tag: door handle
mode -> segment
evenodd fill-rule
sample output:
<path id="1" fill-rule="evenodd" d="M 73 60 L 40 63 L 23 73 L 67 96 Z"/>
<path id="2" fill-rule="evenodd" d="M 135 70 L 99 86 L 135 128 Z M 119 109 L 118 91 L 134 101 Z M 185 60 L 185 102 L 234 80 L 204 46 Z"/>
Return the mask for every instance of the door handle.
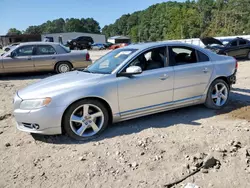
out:
<path id="1" fill-rule="evenodd" d="M 158 78 L 161 80 L 165 80 L 169 78 L 170 77 L 166 74 L 163 75 Z"/>
<path id="2" fill-rule="evenodd" d="M 26 59 L 29 60 L 31 60 L 31 58 Z"/>
<path id="3" fill-rule="evenodd" d="M 203 71 L 204 73 L 208 73 L 209 72 L 208 68 L 204 68 Z"/>
<path id="4" fill-rule="evenodd" d="M 56 59 L 56 57 L 52 57 L 52 59 Z"/>

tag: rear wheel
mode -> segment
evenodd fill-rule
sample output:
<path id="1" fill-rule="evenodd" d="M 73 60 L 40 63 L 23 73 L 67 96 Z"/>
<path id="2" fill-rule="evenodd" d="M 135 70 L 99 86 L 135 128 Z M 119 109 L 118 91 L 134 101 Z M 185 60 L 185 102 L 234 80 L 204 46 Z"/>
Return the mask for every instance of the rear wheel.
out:
<path id="1" fill-rule="evenodd" d="M 70 63 L 66 62 L 61 62 L 56 65 L 56 70 L 54 70 L 58 73 L 64 73 L 68 72 L 72 70 L 72 65 Z"/>
<path id="2" fill-rule="evenodd" d="M 63 125 L 64 129 L 69 136 L 77 140 L 87 140 L 92 139 L 96 137 L 102 132 L 103 132 L 108 125 L 109 119 L 108 111 L 102 103 L 96 100 L 93 100 L 85 99 L 72 104 L 66 112 L 63 118 Z"/>
<path id="3" fill-rule="evenodd" d="M 229 87 L 227 83 L 223 80 L 222 79 L 218 79 L 213 82 L 210 87 L 207 94 L 207 98 L 205 104 L 208 108 L 215 109 L 220 109 L 224 107 L 228 102 L 229 96 Z"/>

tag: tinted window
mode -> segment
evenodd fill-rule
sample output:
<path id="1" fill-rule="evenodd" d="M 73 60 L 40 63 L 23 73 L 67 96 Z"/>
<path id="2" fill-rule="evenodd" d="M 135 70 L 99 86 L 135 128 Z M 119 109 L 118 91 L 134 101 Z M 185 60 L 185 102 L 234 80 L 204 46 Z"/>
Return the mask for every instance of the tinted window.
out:
<path id="1" fill-rule="evenodd" d="M 33 53 L 34 46 L 32 45 L 28 45 L 30 46 L 23 46 L 19 48 L 18 47 L 15 51 L 17 56 L 31 56 Z"/>
<path id="2" fill-rule="evenodd" d="M 239 40 L 239 45 L 246 45 L 247 43 L 247 41 L 245 40 Z"/>
<path id="3" fill-rule="evenodd" d="M 199 62 L 203 62 L 210 61 L 208 57 L 208 56 L 203 53 L 199 51 L 197 51 L 198 58 Z"/>
<path id="4" fill-rule="evenodd" d="M 48 45 L 39 45 L 38 47 L 37 45 L 36 54 L 37 55 L 51 55 L 56 54 L 56 52 L 54 48 L 52 46 Z"/>
<path id="5" fill-rule="evenodd" d="M 231 45 L 232 46 L 237 46 L 237 40 L 236 40 L 232 42 Z"/>
<path id="6" fill-rule="evenodd" d="M 197 59 L 195 49 L 194 49 L 187 47 L 169 47 L 170 53 L 170 61 L 171 65 L 181 65 L 185 64 L 196 63 L 197 61 Z"/>
<path id="7" fill-rule="evenodd" d="M 164 67 L 164 65 L 166 61 L 166 57 L 165 55 L 166 49 L 165 47 L 162 47 L 158 48 L 152 49 L 140 55 L 134 60 L 133 60 L 129 66 L 140 66 L 143 71 L 155 69 Z M 125 71 L 124 69 L 123 71 Z"/>

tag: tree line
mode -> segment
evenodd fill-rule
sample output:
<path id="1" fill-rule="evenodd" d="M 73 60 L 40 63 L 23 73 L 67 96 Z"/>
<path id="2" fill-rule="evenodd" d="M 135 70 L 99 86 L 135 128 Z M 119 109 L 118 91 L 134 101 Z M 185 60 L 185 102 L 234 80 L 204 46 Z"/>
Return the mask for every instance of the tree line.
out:
<path id="1" fill-rule="evenodd" d="M 39 34 L 52 33 L 71 32 L 80 32 L 95 33 L 99 34 L 101 29 L 98 22 L 92 18 L 88 18 L 86 19 L 82 18 L 80 19 L 72 18 L 62 19 L 64 18 L 60 18 L 50 21 L 48 21 L 40 25 L 32 26 L 30 26 L 24 31 L 17 30 L 16 28 L 10 28 L 8 31 L 7 35 L 11 35 L 28 34 Z"/>
<path id="2" fill-rule="evenodd" d="M 188 0 L 184 2 L 178 2 L 170 1 L 153 5 L 145 10 L 136 12 L 131 14 L 126 14 L 117 19 L 114 24 L 107 25 L 101 30 L 107 37 L 117 35 L 121 35 L 130 36 L 133 42 L 144 41 L 154 41 L 174 39 L 197 38 L 207 36 L 222 36 L 239 35 L 250 34 L 250 0 L 199 0 L 195 1 Z"/>

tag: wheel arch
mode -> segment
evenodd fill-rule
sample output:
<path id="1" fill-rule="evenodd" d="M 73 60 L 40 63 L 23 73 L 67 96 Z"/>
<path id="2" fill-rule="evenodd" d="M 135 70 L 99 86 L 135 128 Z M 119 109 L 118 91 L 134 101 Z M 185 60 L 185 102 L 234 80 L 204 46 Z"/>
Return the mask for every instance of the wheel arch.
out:
<path id="1" fill-rule="evenodd" d="M 217 77 L 212 81 L 210 85 L 216 80 L 220 79 L 225 81 L 228 85 L 230 88 L 230 82 L 228 77 L 224 76 L 221 76 Z"/>
<path id="2" fill-rule="evenodd" d="M 76 100 L 68 105 L 66 109 L 65 109 L 61 118 L 61 125 L 62 133 L 65 133 L 63 126 L 63 118 L 65 114 L 71 105 L 73 105 L 73 104 L 82 100 L 88 99 L 93 100 L 98 100 L 100 102 L 107 108 L 109 116 L 109 123 L 112 123 L 113 121 L 112 110 L 110 105 L 107 101 L 100 97 L 92 96 L 88 97 L 84 97 Z"/>
<path id="3" fill-rule="evenodd" d="M 73 69 L 75 67 L 73 65 L 70 61 L 66 60 L 61 60 L 57 62 L 56 62 L 54 66 L 54 70 L 56 71 L 56 68 L 59 63 L 69 63 Z"/>

